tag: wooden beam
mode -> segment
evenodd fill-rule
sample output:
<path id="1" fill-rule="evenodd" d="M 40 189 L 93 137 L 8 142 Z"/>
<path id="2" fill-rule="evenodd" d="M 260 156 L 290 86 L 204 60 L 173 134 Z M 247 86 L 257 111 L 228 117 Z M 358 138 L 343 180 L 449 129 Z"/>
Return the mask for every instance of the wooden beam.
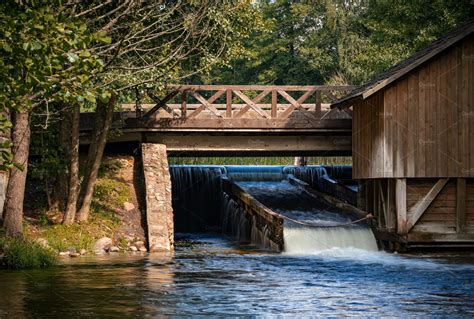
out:
<path id="1" fill-rule="evenodd" d="M 286 109 L 279 117 L 280 118 L 286 118 L 292 113 L 294 109 L 297 109 L 302 112 L 302 114 L 306 117 L 310 119 L 315 119 L 315 116 L 302 107 L 301 103 L 302 103 L 310 96 L 315 92 L 313 91 L 308 91 L 303 94 L 297 101 L 286 92 L 282 90 L 278 90 L 278 93 L 282 96 L 289 102 L 290 102 L 291 106 Z"/>
<path id="2" fill-rule="evenodd" d="M 265 118 L 269 117 L 267 113 L 266 112 L 262 110 L 260 106 L 256 104 L 269 94 L 271 91 L 267 90 L 260 93 L 252 100 L 249 99 L 246 95 L 241 92 L 237 90 L 238 91 L 234 91 L 237 96 L 243 100 L 246 104 L 240 111 L 235 114 L 234 118 L 239 118 L 249 110 L 252 108 L 253 109 L 260 115 Z"/>
<path id="3" fill-rule="evenodd" d="M 303 118 L 273 119 L 251 118 L 232 118 L 228 119 L 222 118 L 196 118 L 192 116 L 195 113 L 191 113 L 185 120 L 179 119 L 164 118 L 160 119 L 152 120 L 143 129 L 161 128 L 172 129 L 181 129 L 186 128 L 193 129 L 222 129 L 231 128 L 236 130 L 243 129 L 285 129 L 289 130 L 293 129 L 302 131 L 310 129 L 330 130 L 332 132 L 338 131 L 341 132 L 350 132 L 352 123 L 351 119 L 319 120 L 310 121 Z"/>
<path id="4" fill-rule="evenodd" d="M 277 106 L 278 102 L 277 95 L 277 90 L 273 89 L 272 92 L 271 109 L 271 116 L 272 118 L 276 118 L 277 116 Z"/>
<path id="5" fill-rule="evenodd" d="M 340 140 L 349 142 L 348 146 L 343 143 L 336 144 L 325 136 L 299 136 L 295 135 L 291 136 L 233 136 L 219 135 L 193 134 L 180 133 L 173 134 L 147 133 L 146 138 L 147 142 L 152 143 L 158 143 L 166 145 L 169 151 L 190 152 L 266 152 L 308 153 L 321 151 L 329 152 L 344 152 L 350 150 L 350 136 L 346 137 L 340 137 Z"/>
<path id="6" fill-rule="evenodd" d="M 179 93 L 178 89 L 167 94 L 163 99 L 159 99 L 150 92 L 148 92 L 149 97 L 154 101 L 155 101 L 156 105 L 146 113 L 143 115 L 143 119 L 146 120 L 151 119 L 151 118 L 160 108 L 164 108 L 171 115 L 176 115 L 173 110 L 166 106 L 166 103 L 178 94 Z"/>
<path id="7" fill-rule="evenodd" d="M 187 114 L 187 91 L 183 91 L 182 93 L 181 100 L 181 116 L 182 118 L 186 118 Z"/>
<path id="8" fill-rule="evenodd" d="M 284 86 L 276 85 L 181 85 L 168 85 L 167 88 L 172 88 L 178 90 L 193 90 L 197 91 L 201 90 L 205 91 L 208 90 L 212 91 L 219 90 L 225 90 L 229 89 L 233 90 L 254 91 L 271 90 L 300 91 L 308 91 L 312 90 L 327 91 L 343 91 L 345 92 L 353 90 L 356 86 L 346 85 L 333 86 L 319 85 L 310 86 L 298 85 L 288 85 Z"/>
<path id="9" fill-rule="evenodd" d="M 232 118 L 232 90 L 228 89 L 226 91 L 226 118 Z"/>
<path id="10" fill-rule="evenodd" d="M 397 232 L 399 235 L 403 235 L 407 233 L 407 208 L 406 179 L 402 178 L 396 179 L 395 196 L 395 200 L 397 216 Z"/>
<path id="11" fill-rule="evenodd" d="M 196 98 L 202 105 L 192 113 L 191 113 L 189 117 L 194 117 L 196 116 L 205 109 L 207 108 L 208 109 L 218 117 L 221 118 L 223 117 L 221 113 L 211 104 L 220 97 L 225 91 L 226 90 L 218 90 L 212 97 L 207 100 L 198 93 L 194 91 L 190 91 L 192 96 Z"/>
<path id="12" fill-rule="evenodd" d="M 449 179 L 445 178 L 446 179 L 439 179 L 437 182 L 424 197 L 417 202 L 408 212 L 408 216 L 407 233 L 411 230 L 421 217 L 429 206 L 441 191 L 447 183 Z"/>
<path id="13" fill-rule="evenodd" d="M 466 178 L 457 178 L 456 195 L 456 233 L 462 233 L 465 231 L 466 221 Z"/>
<path id="14" fill-rule="evenodd" d="M 235 116 L 236 118 L 240 117 L 251 108 L 257 112 L 258 114 L 264 118 L 269 118 L 268 114 L 264 111 L 258 106 L 255 104 L 257 103 L 272 91 L 266 90 L 257 95 L 254 99 L 255 100 L 250 100 L 247 96 L 240 91 L 238 90 L 234 90 L 233 92 L 246 103 L 246 106 L 238 112 Z"/>

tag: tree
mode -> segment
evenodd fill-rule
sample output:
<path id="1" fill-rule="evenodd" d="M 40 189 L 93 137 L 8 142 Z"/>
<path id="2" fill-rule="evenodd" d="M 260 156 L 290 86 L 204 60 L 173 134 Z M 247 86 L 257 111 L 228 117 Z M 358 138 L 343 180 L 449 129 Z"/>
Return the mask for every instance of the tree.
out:
<path id="1" fill-rule="evenodd" d="M 96 119 L 83 182 L 81 186 L 80 207 L 76 218 L 81 222 L 88 219 L 94 186 L 111 122 L 117 96 L 131 94 L 126 91 L 145 91 L 162 88 L 167 83 L 180 81 L 194 74 L 207 71 L 213 65 L 227 61 L 241 54 L 244 50 L 241 44 L 242 39 L 248 36 L 251 30 L 259 27 L 259 14 L 249 0 L 241 0 L 232 2 L 194 1 L 178 1 L 174 2 L 160 1 L 151 3 L 128 1 L 120 1 L 116 3 L 103 3 L 99 2 L 73 8 L 75 16 L 85 20 L 90 28 L 99 32 L 106 32 L 111 39 L 110 43 L 97 45 L 91 50 L 105 61 L 104 70 L 94 79 L 98 88 L 106 88 L 114 93 L 107 103 L 97 102 Z"/>
<path id="2" fill-rule="evenodd" d="M 234 84 L 300 84 L 304 85 L 325 84 L 350 84 L 357 85 L 366 82 L 456 26 L 474 16 L 474 3 L 469 0 L 404 1 L 346 0 L 305 0 L 301 1 L 281 0 L 262 0 L 257 2 L 258 6 L 265 18 L 266 29 L 257 31 L 243 43 L 251 53 L 249 57 L 237 58 L 227 65 L 212 70 L 209 76 L 205 75 L 194 78 L 196 82 L 216 82 Z"/>
<path id="3" fill-rule="evenodd" d="M 7 190 L 4 225 L 8 236 L 22 235 L 23 202 L 30 142 L 30 124 L 31 114 L 37 107 L 58 101 L 67 102 L 81 102 L 98 94 L 88 89 L 88 82 L 91 76 L 100 71 L 103 65 L 88 49 L 94 42 L 104 40 L 103 34 L 91 33 L 83 23 L 69 18 L 61 8 L 60 1 L 53 3 L 46 1 L 18 1 L 11 0 L 0 3 L 0 25 L 3 32 L 0 41 L 0 49 L 2 56 L 0 63 L 0 106 L 3 114 L 7 110 L 11 114 L 13 126 L 12 135 L 11 162 L 15 165 L 12 169 Z"/>

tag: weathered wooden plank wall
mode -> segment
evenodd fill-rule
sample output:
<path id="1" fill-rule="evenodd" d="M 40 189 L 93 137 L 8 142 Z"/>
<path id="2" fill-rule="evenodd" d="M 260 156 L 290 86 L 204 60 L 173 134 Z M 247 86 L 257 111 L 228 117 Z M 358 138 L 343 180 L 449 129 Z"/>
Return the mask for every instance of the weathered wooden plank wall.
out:
<path id="1" fill-rule="evenodd" d="M 353 177 L 359 179 L 367 178 L 442 177 L 474 177 L 474 35 L 470 35 L 455 45 L 366 100 L 359 101 L 354 107 L 353 116 L 353 160 L 354 166 Z"/>

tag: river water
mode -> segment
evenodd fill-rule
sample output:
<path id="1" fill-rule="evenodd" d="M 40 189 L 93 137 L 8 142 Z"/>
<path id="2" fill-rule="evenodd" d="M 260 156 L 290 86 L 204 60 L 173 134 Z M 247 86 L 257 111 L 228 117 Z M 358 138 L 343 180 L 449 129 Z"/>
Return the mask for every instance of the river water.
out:
<path id="1" fill-rule="evenodd" d="M 319 251 L 309 255 L 275 254 L 260 251 L 247 247 L 238 247 L 220 235 L 185 235 L 186 241 L 179 240 L 174 255 L 139 255 L 125 254 L 67 259 L 58 267 L 45 270 L 13 271 L 0 270 L 0 318 L 143 317 L 178 316 L 265 316 L 269 315 L 320 316 L 389 316 L 398 317 L 417 316 L 474 317 L 474 255 L 465 253 L 461 256 L 447 255 L 406 256 L 347 248 L 336 248 Z"/>

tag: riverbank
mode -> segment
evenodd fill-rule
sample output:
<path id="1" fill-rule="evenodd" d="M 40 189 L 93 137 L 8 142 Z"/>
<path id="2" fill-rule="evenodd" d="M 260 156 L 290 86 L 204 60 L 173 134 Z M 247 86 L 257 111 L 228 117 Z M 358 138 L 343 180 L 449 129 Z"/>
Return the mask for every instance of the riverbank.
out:
<path id="1" fill-rule="evenodd" d="M 25 240 L 38 245 L 60 257 L 75 257 L 103 253 L 114 253 L 128 251 L 146 251 L 145 235 L 143 228 L 143 217 L 140 201 L 138 184 L 140 180 L 134 157 L 130 156 L 111 156 L 104 158 L 95 188 L 89 221 L 70 225 L 61 225 L 62 214 L 56 210 L 48 210 L 42 186 L 33 179 L 28 179 L 27 190 L 25 201 L 25 213 L 24 236 Z M 0 238 L 4 237 L 0 231 Z"/>

